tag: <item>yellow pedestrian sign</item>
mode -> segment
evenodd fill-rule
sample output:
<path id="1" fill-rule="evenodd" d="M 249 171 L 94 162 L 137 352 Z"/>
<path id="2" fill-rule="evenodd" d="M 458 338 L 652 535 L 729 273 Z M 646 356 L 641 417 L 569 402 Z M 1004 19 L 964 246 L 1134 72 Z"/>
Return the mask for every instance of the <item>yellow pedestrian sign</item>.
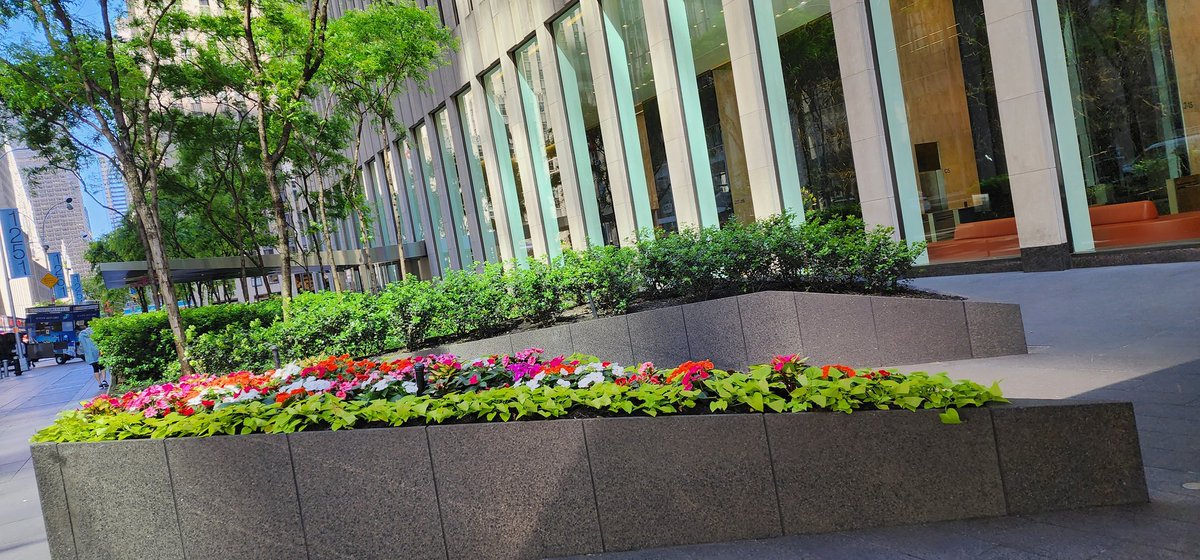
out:
<path id="1" fill-rule="evenodd" d="M 45 285 L 48 288 L 53 289 L 59 280 L 55 275 L 48 273 L 41 278 L 41 283 Z"/>

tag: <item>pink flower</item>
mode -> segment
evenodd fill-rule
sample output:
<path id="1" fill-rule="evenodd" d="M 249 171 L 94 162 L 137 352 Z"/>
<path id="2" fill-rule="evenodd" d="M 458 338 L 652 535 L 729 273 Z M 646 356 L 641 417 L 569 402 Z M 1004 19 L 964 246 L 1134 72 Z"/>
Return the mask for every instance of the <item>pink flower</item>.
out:
<path id="1" fill-rule="evenodd" d="M 478 383 L 479 381 L 478 375 L 477 374 L 472 376 L 469 380 L 469 384 L 473 385 Z"/>

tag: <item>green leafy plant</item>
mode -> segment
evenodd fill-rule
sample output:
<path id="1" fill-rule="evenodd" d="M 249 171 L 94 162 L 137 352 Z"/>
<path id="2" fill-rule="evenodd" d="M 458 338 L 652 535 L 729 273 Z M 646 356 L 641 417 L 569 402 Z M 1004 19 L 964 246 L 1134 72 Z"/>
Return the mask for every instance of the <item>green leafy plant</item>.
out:
<path id="1" fill-rule="evenodd" d="M 653 416 L 683 413 L 796 413 L 820 411 L 849 413 L 866 409 L 940 410 L 943 423 L 961 423 L 957 409 L 1006 402 L 997 383 L 989 387 L 968 381 L 953 381 L 945 374 L 900 374 L 885 370 L 857 370 L 841 365 L 809 367 L 797 356 L 777 356 L 771 363 L 751 367 L 748 372 L 714 370 L 710 362 L 687 362 L 672 370 L 656 370 L 649 364 L 619 369 L 588 356 L 543 360 L 531 349 L 515 356 L 498 356 L 468 364 L 453 357 L 432 356 L 421 359 L 429 368 L 430 389 L 420 395 L 415 388 L 397 392 L 398 384 L 378 389 L 375 379 L 408 379 L 415 360 L 407 359 L 382 364 L 330 358 L 315 366 L 329 376 L 326 382 L 299 368 L 276 375 L 235 374 L 206 380 L 213 392 L 170 385 L 148 388 L 145 396 L 99 397 L 80 410 L 63 412 L 54 424 L 38 432 L 33 439 L 42 443 L 291 432 L 314 430 L 594 416 Z M 237 394 L 230 401 L 204 403 L 204 399 Z M 164 399 L 175 402 L 168 408 L 159 408 Z M 365 378 L 357 390 L 346 387 Z M 240 396 L 249 387 L 254 392 Z"/>

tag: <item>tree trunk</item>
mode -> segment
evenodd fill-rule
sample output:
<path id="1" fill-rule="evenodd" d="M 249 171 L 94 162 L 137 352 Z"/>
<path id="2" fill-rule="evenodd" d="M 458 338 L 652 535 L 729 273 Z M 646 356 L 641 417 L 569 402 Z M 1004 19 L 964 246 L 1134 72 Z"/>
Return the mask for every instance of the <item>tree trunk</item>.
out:
<path id="1" fill-rule="evenodd" d="M 157 308 L 166 310 L 169 326 L 173 336 L 173 341 L 183 376 L 195 373 L 186 358 L 186 336 L 183 322 L 170 274 L 169 262 L 159 227 L 159 218 L 157 209 L 148 204 L 136 181 L 131 181 L 127 173 L 126 181 L 131 187 L 127 189 L 130 199 L 143 226 L 149 253 L 147 257 L 149 268 L 153 270 L 158 290 L 163 301 Z M 130 169 L 135 169 L 132 162 L 126 162 Z M 155 172 L 151 170 L 152 177 Z"/>
<path id="2" fill-rule="evenodd" d="M 287 212 L 283 194 L 278 183 L 276 164 L 268 158 L 264 161 L 263 169 L 272 199 L 272 213 L 274 222 L 278 235 L 277 249 L 280 257 L 280 269 L 282 312 L 285 321 L 290 315 L 290 306 L 292 294 L 292 271 L 290 239 L 290 232 L 286 217 Z M 269 283 L 266 289 L 270 292 Z"/>
<path id="3" fill-rule="evenodd" d="M 241 267 L 240 282 L 242 298 L 246 303 L 252 301 L 247 280 L 246 267 L 246 258 L 243 253 L 240 260 Z"/>

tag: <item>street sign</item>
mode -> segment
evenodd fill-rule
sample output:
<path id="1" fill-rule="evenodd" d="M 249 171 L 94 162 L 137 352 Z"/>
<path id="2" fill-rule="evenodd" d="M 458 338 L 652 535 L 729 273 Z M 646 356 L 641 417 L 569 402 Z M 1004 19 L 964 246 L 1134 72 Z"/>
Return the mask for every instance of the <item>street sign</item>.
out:
<path id="1" fill-rule="evenodd" d="M 20 215 L 17 209 L 13 208 L 0 209 L 0 226 L 3 230 L 4 243 L 8 260 L 10 278 L 20 278 L 29 277 L 31 269 L 25 234 L 21 228 Z"/>
<path id="2" fill-rule="evenodd" d="M 47 255 L 50 266 L 50 272 L 55 276 L 58 281 L 54 286 L 52 286 L 54 298 L 59 300 L 68 296 L 62 256 L 61 252 L 49 252 Z"/>
<path id="3" fill-rule="evenodd" d="M 48 288 L 53 289 L 58 282 L 58 278 L 52 274 L 47 273 L 40 281 L 44 285 Z"/>
<path id="4" fill-rule="evenodd" d="M 81 277 L 81 274 L 77 273 L 72 273 L 70 276 L 70 285 L 74 304 L 82 304 L 85 298 Z"/>

